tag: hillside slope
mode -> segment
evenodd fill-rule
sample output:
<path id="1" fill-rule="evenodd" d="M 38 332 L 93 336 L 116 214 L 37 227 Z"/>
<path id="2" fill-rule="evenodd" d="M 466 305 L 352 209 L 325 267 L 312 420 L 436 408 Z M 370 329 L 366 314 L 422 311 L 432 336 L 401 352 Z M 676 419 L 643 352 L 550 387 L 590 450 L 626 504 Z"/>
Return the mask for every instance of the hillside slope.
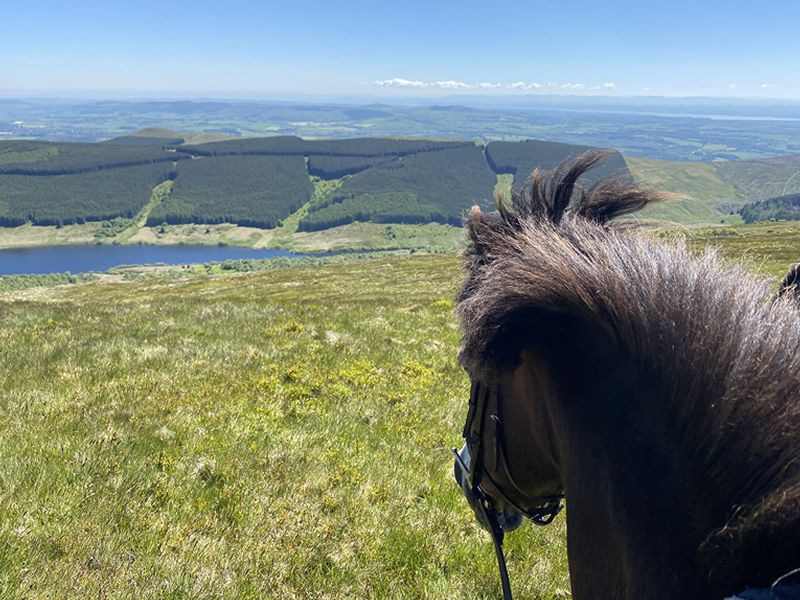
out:
<path id="1" fill-rule="evenodd" d="M 458 226 L 464 212 L 474 203 L 490 206 L 498 175 L 483 154 L 484 146 L 471 141 L 398 138 L 364 138 L 307 140 L 294 136 L 237 139 L 200 144 L 184 143 L 184 136 L 174 131 L 150 128 L 98 144 L 15 141 L 0 143 L 0 225 L 17 226 L 27 222 L 58 225 L 123 217 L 130 218 L 148 202 L 153 187 L 169 179 L 176 180 L 171 192 L 152 206 L 147 225 L 198 223 L 227 223 L 273 229 L 298 209 L 304 208 L 300 228 L 306 231 L 319 230 L 357 221 L 388 223 L 447 223 Z M 520 143 L 491 143 L 488 147 L 504 154 L 506 163 L 523 177 L 534 167 L 548 168 L 587 149 L 583 146 L 532 141 Z M 333 182 L 342 179 L 339 189 L 305 207 L 312 195 L 311 176 Z M 147 178 L 134 180 L 133 175 L 147 172 Z M 610 161 L 625 166 L 619 154 Z"/>
<path id="2" fill-rule="evenodd" d="M 715 169 L 720 178 L 738 190 L 741 200 L 736 208 L 748 202 L 763 200 L 788 194 L 800 192 L 800 154 L 754 160 L 732 161 L 721 163 L 715 163 Z"/>
<path id="3" fill-rule="evenodd" d="M 635 157 L 626 157 L 625 159 L 635 182 L 645 187 L 673 194 L 676 198 L 648 207 L 639 213 L 641 217 L 681 223 L 717 223 L 729 212 L 726 208 L 741 202 L 741 197 L 737 189 L 719 177 L 713 164 L 707 163 L 698 163 L 665 161 Z"/>

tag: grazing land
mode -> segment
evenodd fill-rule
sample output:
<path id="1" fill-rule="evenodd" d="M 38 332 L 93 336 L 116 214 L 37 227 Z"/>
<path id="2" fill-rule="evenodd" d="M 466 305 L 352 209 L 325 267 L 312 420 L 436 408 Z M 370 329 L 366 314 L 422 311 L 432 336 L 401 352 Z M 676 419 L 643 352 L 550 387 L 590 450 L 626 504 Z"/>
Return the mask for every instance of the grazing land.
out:
<path id="1" fill-rule="evenodd" d="M 800 222 L 796 221 L 770 223 L 758 223 L 751 225 L 738 225 L 730 227 L 711 227 L 695 229 L 682 232 L 673 228 L 661 231 L 661 235 L 667 238 L 685 235 L 688 246 L 698 250 L 707 247 L 714 247 L 726 258 L 733 261 L 744 261 L 753 272 L 778 279 L 785 275 L 790 265 L 800 262 Z"/>
<path id="2" fill-rule="evenodd" d="M 737 189 L 720 178 L 714 166 L 708 163 L 672 162 L 633 157 L 625 157 L 634 181 L 645 187 L 662 191 L 674 196 L 671 200 L 650 206 L 640 213 L 641 217 L 680 223 L 705 223 L 736 222 L 740 219 L 727 214 L 731 207 L 741 203 L 741 194 Z"/>
<path id="3" fill-rule="evenodd" d="M 790 155 L 792 156 L 775 157 L 756 160 L 726 162 L 715 165 L 717 172 L 722 179 L 736 188 L 744 200 L 739 204 L 785 195 L 789 193 L 800 193 L 800 155 Z"/>
<path id="4" fill-rule="evenodd" d="M 452 478 L 449 446 L 459 444 L 469 385 L 456 360 L 459 335 L 451 309 L 461 272 L 456 256 L 450 255 L 333 260 L 254 273 L 213 274 L 255 268 L 245 261 L 209 269 L 173 269 L 135 275 L 132 281 L 81 283 L 91 277 L 39 276 L 38 284 L 63 284 L 0 294 L 0 429 L 0 587 L 6 597 L 212 598 L 379 597 L 497 597 L 499 587 L 491 541 L 479 528 Z M 563 515 L 549 528 L 526 526 L 506 539 L 514 589 L 521 598 L 569 598 Z M 697 250 L 712 244 L 733 261 L 744 256 L 755 270 L 777 278 L 800 256 L 800 226 L 794 222 L 686 230 L 681 234 Z"/>
<path id="5" fill-rule="evenodd" d="M 491 543 L 478 527 L 452 479 L 449 446 L 457 443 L 469 389 L 455 358 L 458 336 L 452 316 L 452 299 L 460 270 L 451 256 L 359 261 L 336 265 L 177 281 L 167 278 L 116 284 L 96 283 L 22 292 L 4 302 L 0 320 L 2 387 L 0 455 L 0 503 L 0 586 L 11 597 L 131 597 L 150 598 L 273 597 L 491 597 L 498 590 Z M 546 531 L 529 528 L 508 540 L 516 591 L 526 597 L 566 597 L 568 589 L 562 523 Z"/>

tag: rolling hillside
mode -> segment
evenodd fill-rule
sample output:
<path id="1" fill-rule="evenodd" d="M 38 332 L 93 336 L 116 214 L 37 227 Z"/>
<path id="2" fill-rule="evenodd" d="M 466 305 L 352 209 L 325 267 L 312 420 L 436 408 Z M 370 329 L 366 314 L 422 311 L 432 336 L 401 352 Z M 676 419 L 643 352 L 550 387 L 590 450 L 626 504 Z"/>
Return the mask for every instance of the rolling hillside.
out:
<path id="1" fill-rule="evenodd" d="M 103 143 L 63 143 L 32 141 L 0 141 L 0 225 L 13 228 L 25 224 L 56 226 L 134 218 L 135 223 L 119 223 L 122 229 L 139 223 L 163 230 L 163 224 L 225 224 L 269 230 L 282 228 L 276 240 L 301 232 L 322 232 L 354 223 L 377 224 L 412 224 L 437 223 L 458 226 L 465 211 L 474 203 L 490 208 L 494 191 L 522 184 L 533 168 L 549 169 L 589 147 L 540 141 L 474 143 L 470 141 L 386 138 L 362 138 L 307 140 L 294 136 L 230 139 L 203 143 L 175 131 L 150 128 Z M 639 184 L 674 194 L 674 199 L 643 210 L 641 217 L 687 224 L 714 224 L 740 221 L 737 211 L 748 202 L 800 192 L 800 156 L 716 163 L 677 162 L 628 157 L 615 153 L 596 171 L 594 179 L 609 175 L 631 177 Z M 272 243 L 260 234 L 245 234 L 244 239 L 257 239 Z M 172 182 L 154 197 L 153 187 L 166 182 Z M 123 241 L 150 237 L 133 235 L 135 227 Z"/>
<path id="2" fill-rule="evenodd" d="M 675 199 L 648 207 L 639 213 L 641 217 L 681 223 L 717 223 L 726 216 L 725 206 L 741 203 L 740 191 L 720 178 L 714 166 L 709 163 L 697 163 L 664 161 L 634 157 L 626 157 L 626 162 L 635 181 L 642 186 L 663 191 L 673 195 Z"/>
<path id="3" fill-rule="evenodd" d="M 800 154 L 766 159 L 702 163 L 665 161 L 634 157 L 626 157 L 626 161 L 635 181 L 641 185 L 675 194 L 675 200 L 650 207 L 641 213 L 642 217 L 685 223 L 729 222 L 739 218 L 734 215 L 748 203 L 800 192 Z"/>
<path id="4" fill-rule="evenodd" d="M 740 205 L 752 201 L 763 200 L 792 193 L 800 193 L 800 154 L 755 160 L 733 161 L 715 164 L 716 171 L 720 178 L 737 189 L 743 199 Z"/>
<path id="5" fill-rule="evenodd" d="M 524 184 L 533 170 L 538 168 L 544 170 L 555 168 L 563 161 L 589 150 L 591 146 L 585 146 L 534 140 L 526 140 L 521 142 L 492 142 L 487 145 L 485 153 L 487 161 L 494 172 L 498 174 L 508 174 L 513 175 L 513 186 L 520 186 Z M 591 171 L 589 183 L 603 177 L 622 175 L 626 177 L 628 168 L 621 154 L 616 153 Z"/>
<path id="6" fill-rule="evenodd" d="M 236 139 L 197 144 L 175 131 L 150 128 L 103 143 L 83 144 L 19 141 L 0 143 L 0 225 L 17 226 L 27 223 L 58 226 L 136 216 L 149 226 L 226 223 L 268 229 L 279 227 L 288 216 L 303 208 L 294 218 L 293 231 L 317 231 L 354 222 L 409 224 L 436 223 L 459 225 L 464 212 L 473 204 L 491 207 L 494 188 L 506 172 L 518 173 L 520 182 L 532 167 L 548 168 L 588 147 L 540 142 L 477 144 L 471 141 L 385 138 L 361 138 L 330 140 L 307 140 L 294 136 Z M 618 153 L 608 160 L 608 170 L 625 169 L 623 158 Z M 154 186 L 174 180 L 156 200 L 150 201 Z M 331 183 L 322 187 L 324 194 L 315 194 L 313 180 Z M 497 167 L 491 155 L 502 156 L 502 167 Z"/>
<path id="7" fill-rule="evenodd" d="M 750 223 L 773 220 L 778 221 L 795 221 L 800 220 L 800 194 L 795 193 L 753 202 L 740 208 L 738 212 L 746 223 Z"/>
<path id="8" fill-rule="evenodd" d="M 338 190 L 318 205 L 314 206 L 300 223 L 300 231 L 320 230 L 355 221 L 369 221 L 387 223 L 423 223 L 434 222 L 459 225 L 465 210 L 475 203 L 490 209 L 496 177 L 484 159 L 479 146 L 472 145 L 398 158 L 369 168 L 345 180 Z"/>

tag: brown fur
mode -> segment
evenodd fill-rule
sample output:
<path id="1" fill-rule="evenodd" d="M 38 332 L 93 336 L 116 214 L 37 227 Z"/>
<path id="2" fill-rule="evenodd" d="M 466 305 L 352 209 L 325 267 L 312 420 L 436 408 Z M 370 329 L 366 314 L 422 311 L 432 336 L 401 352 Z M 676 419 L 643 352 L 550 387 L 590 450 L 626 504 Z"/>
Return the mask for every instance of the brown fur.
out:
<path id="1" fill-rule="evenodd" d="M 779 297 L 786 295 L 794 298 L 800 301 L 800 264 L 794 264 L 790 269 L 782 281 L 779 293 Z"/>
<path id="2" fill-rule="evenodd" d="M 606 465 L 636 473 L 629 478 L 585 464 L 580 470 L 623 483 L 596 502 L 633 498 L 654 503 L 650 513 L 634 503 L 627 509 L 639 523 L 621 523 L 627 534 L 608 533 L 618 540 L 616 552 L 635 547 L 607 591 L 618 597 L 661 598 L 679 592 L 694 597 L 722 597 L 748 586 L 765 585 L 800 563 L 800 312 L 790 293 L 770 303 L 769 285 L 738 268 L 724 268 L 712 250 L 694 259 L 681 244 L 669 245 L 607 223 L 613 218 L 636 210 L 659 197 L 627 184 L 602 183 L 587 191 L 574 188 L 580 176 L 604 157 L 591 152 L 553 173 L 534 172 L 527 186 L 512 195 L 512 208 L 486 215 L 474 208 L 468 221 L 471 244 L 466 254 L 467 277 L 457 303 L 463 332 L 462 363 L 480 378 L 503 380 L 521 367 L 526 348 L 549 353 L 554 380 L 561 382 L 564 431 L 558 431 L 564 454 L 593 430 L 566 430 L 586 413 L 614 424 L 602 443 L 618 446 L 608 456 L 653 456 L 652 464 Z M 665 579 L 650 581 L 653 590 L 663 583 L 662 593 L 642 594 L 647 581 L 628 571 L 652 568 L 652 573 L 669 573 L 672 589 Z M 570 528 L 570 545 L 579 547 L 581 530 L 588 544 L 599 543 L 588 527 Z M 581 493 L 565 479 L 569 515 L 584 510 L 575 503 Z M 659 534 L 676 543 L 674 553 L 657 547 Z M 608 557 L 615 550 L 594 548 L 577 555 Z M 574 586 L 578 569 L 570 552 L 570 566 Z M 649 548 L 653 562 L 666 561 L 670 564 L 647 565 Z"/>

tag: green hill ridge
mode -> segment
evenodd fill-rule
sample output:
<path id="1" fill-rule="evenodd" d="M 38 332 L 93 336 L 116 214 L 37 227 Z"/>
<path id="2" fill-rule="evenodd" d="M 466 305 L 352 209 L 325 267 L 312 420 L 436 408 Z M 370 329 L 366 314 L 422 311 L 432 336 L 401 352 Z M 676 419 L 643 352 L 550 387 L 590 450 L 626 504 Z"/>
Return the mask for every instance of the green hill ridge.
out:
<path id="1" fill-rule="evenodd" d="M 298 232 L 324 231 L 350 223 L 416 224 L 429 223 L 459 225 L 464 214 L 474 203 L 490 209 L 497 183 L 521 185 L 533 168 L 547 169 L 590 148 L 586 146 L 530 140 L 519 142 L 483 142 L 405 138 L 304 139 L 292 135 L 193 143 L 179 132 L 158 128 L 148 128 L 102 143 L 64 143 L 33 141 L 0 141 L 0 226 L 65 225 L 146 215 L 147 226 L 224 223 L 266 229 L 276 228 L 293 213 Z M 747 202 L 800 192 L 800 156 L 720 163 L 673 162 L 630 157 L 614 152 L 595 173 L 593 178 L 610 175 L 629 177 L 641 185 L 672 193 L 675 199 L 644 210 L 641 217 L 672 222 L 705 224 L 738 221 L 734 213 Z M 170 192 L 145 212 L 155 186 L 173 180 Z M 312 179 L 336 183 L 321 197 L 313 195 Z"/>
<path id="2" fill-rule="evenodd" d="M 341 180 L 336 190 L 308 207 L 298 224 L 301 231 L 315 231 L 357 221 L 385 223 L 443 223 L 457 226 L 466 210 L 475 203 L 490 208 L 497 177 L 509 169 L 522 173 L 536 166 L 545 168 L 585 151 L 588 147 L 535 141 L 481 144 L 470 141 L 402 138 L 363 138 L 309 141 L 295 136 L 238 139 L 188 145 L 178 132 L 150 127 L 104 143 L 0 142 L 0 225 L 63 225 L 136 216 L 149 201 L 153 188 L 166 180 L 175 181 L 170 194 L 154 207 L 147 219 L 148 225 L 194 223 L 226 223 L 272 229 L 312 199 L 312 176 L 328 181 Z M 497 170 L 489 157 L 495 148 L 503 157 L 503 172 Z M 626 166 L 620 154 L 615 154 L 608 160 L 615 170 Z"/>

